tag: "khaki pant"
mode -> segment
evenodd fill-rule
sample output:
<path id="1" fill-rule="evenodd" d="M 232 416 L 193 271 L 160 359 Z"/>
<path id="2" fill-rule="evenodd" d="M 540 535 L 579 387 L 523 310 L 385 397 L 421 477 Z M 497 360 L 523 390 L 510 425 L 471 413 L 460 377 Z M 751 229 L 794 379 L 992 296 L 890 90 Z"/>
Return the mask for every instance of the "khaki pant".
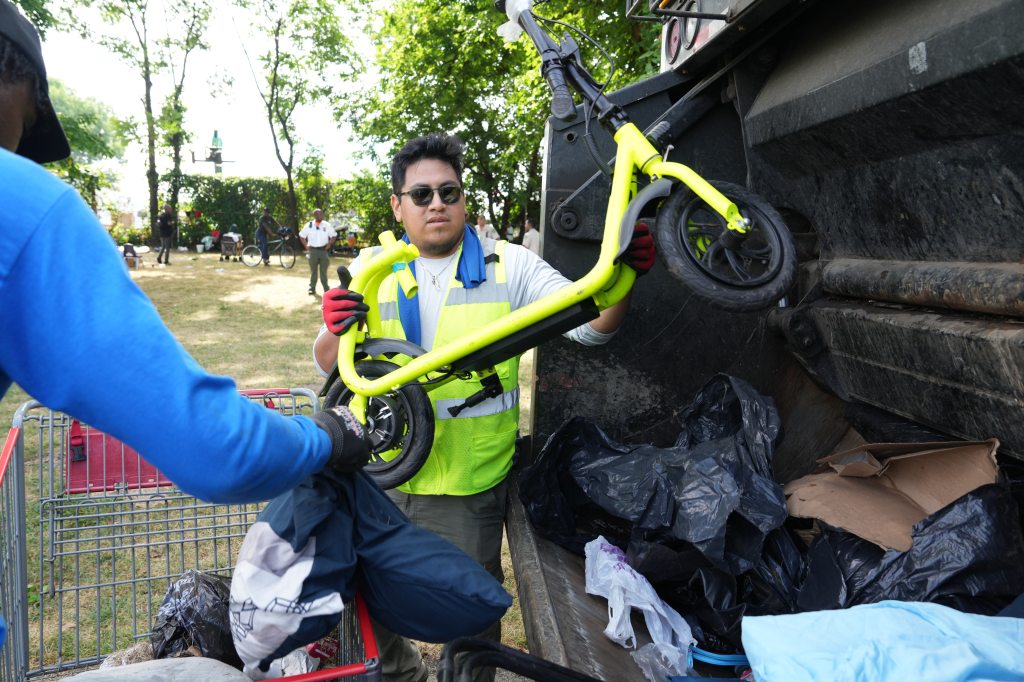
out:
<path id="1" fill-rule="evenodd" d="M 396 490 L 386 491 L 390 498 L 417 526 L 434 532 L 455 545 L 477 561 L 500 582 L 505 581 L 501 566 L 501 548 L 507 497 L 507 484 L 503 482 L 489 490 L 470 496 L 435 496 L 409 495 Z M 373 629 L 378 642 L 384 682 L 424 682 L 427 678 L 427 669 L 415 644 L 409 640 L 393 633 L 374 622 Z M 501 625 L 499 620 L 477 636 L 500 643 Z M 474 672 L 474 682 L 493 682 L 495 672 L 492 667 Z"/>
<path id="2" fill-rule="evenodd" d="M 309 250 L 309 266 L 311 271 L 309 289 L 311 293 L 315 293 L 318 274 L 323 290 L 325 294 L 329 287 L 328 282 L 328 270 L 330 262 L 329 254 L 325 248 L 317 248 L 311 247 Z"/>

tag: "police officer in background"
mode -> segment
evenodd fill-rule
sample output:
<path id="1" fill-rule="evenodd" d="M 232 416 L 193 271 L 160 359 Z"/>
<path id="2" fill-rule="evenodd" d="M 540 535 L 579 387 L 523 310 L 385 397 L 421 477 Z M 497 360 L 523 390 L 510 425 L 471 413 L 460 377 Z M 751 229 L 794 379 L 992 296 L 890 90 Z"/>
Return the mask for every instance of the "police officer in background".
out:
<path id="1" fill-rule="evenodd" d="M 328 270 L 330 262 L 330 253 L 337 235 L 330 222 L 324 220 L 322 209 L 316 208 L 313 213 L 313 217 L 300 232 L 298 236 L 307 253 L 309 261 L 310 273 L 309 294 L 316 297 L 316 284 L 318 276 L 324 293 L 328 290 Z"/>

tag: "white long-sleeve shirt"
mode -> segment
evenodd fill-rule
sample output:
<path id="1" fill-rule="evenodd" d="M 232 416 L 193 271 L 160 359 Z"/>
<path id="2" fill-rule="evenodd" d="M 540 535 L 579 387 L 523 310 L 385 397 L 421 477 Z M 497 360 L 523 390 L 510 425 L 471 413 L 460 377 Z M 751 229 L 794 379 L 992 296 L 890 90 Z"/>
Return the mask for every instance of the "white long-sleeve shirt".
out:
<path id="1" fill-rule="evenodd" d="M 522 246 L 539 256 L 540 254 L 540 233 L 535 229 L 530 229 L 523 235 Z"/>

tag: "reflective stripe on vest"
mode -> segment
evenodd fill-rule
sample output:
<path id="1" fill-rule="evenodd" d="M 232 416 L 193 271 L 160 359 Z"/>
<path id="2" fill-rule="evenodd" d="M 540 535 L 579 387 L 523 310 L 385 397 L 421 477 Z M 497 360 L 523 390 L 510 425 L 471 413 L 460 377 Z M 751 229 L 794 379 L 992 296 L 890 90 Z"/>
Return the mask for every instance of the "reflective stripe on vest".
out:
<path id="1" fill-rule="evenodd" d="M 435 412 L 435 438 L 431 453 L 420 472 L 399 489 L 408 493 L 430 495 L 470 495 L 490 489 L 502 481 L 511 467 L 519 415 L 518 356 L 494 367 L 502 385 L 503 394 L 461 411 L 457 418 L 452 418 L 447 408 L 463 403 L 483 386 L 478 380 L 454 380 L 428 392 Z M 469 332 L 510 313 L 511 307 L 503 258 L 506 242 L 485 242 L 481 243 L 486 257 L 496 254 L 487 265 L 487 279 L 477 287 L 466 289 L 450 274 L 438 321 L 434 347 L 459 339 Z M 390 275 L 383 280 L 378 292 L 383 336 L 405 339 L 397 307 L 398 286 L 396 276 Z"/>
<path id="2" fill-rule="evenodd" d="M 450 415 L 449 408 L 456 407 L 464 402 L 463 398 L 437 400 L 434 405 L 436 412 L 435 416 L 437 420 L 460 418 L 469 418 L 497 414 L 513 408 L 518 405 L 520 397 L 520 389 L 517 385 L 513 390 L 486 400 L 474 406 L 465 408 L 455 416 Z"/>

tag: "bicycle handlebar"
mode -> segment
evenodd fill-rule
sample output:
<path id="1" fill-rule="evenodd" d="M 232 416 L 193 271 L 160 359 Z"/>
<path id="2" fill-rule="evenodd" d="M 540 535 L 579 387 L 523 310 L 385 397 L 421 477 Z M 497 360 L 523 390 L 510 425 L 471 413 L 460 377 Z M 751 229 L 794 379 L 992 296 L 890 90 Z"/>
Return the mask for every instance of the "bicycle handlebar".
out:
<path id="1" fill-rule="evenodd" d="M 552 95 L 550 110 L 553 116 L 561 121 L 570 122 L 576 118 L 576 106 L 568 83 L 559 45 L 542 29 L 538 25 L 529 8 L 518 11 L 515 19 L 534 43 L 542 59 L 542 74 L 547 82 Z M 506 1 L 496 0 L 495 8 L 502 13 L 506 13 Z"/>
<path id="2" fill-rule="evenodd" d="M 553 116 L 561 121 L 569 122 L 575 119 L 576 113 L 576 106 L 566 81 L 564 67 L 556 63 L 548 63 L 546 69 L 543 74 L 549 85 L 552 95 L 550 109 Z"/>
<path id="3" fill-rule="evenodd" d="M 513 13 L 518 24 L 531 39 L 542 60 L 542 73 L 553 96 L 550 109 L 553 116 L 561 121 L 570 122 L 576 118 L 576 106 L 572 93 L 573 89 L 579 93 L 585 103 L 590 103 L 602 124 L 613 133 L 630 120 L 623 109 L 611 101 L 603 94 L 604 86 L 596 82 L 593 77 L 580 61 L 579 47 L 567 36 L 561 45 L 543 28 L 539 25 L 531 9 L 525 8 Z M 506 1 L 496 0 L 495 7 L 504 12 Z M 533 0 L 521 0 L 531 6 Z"/>

